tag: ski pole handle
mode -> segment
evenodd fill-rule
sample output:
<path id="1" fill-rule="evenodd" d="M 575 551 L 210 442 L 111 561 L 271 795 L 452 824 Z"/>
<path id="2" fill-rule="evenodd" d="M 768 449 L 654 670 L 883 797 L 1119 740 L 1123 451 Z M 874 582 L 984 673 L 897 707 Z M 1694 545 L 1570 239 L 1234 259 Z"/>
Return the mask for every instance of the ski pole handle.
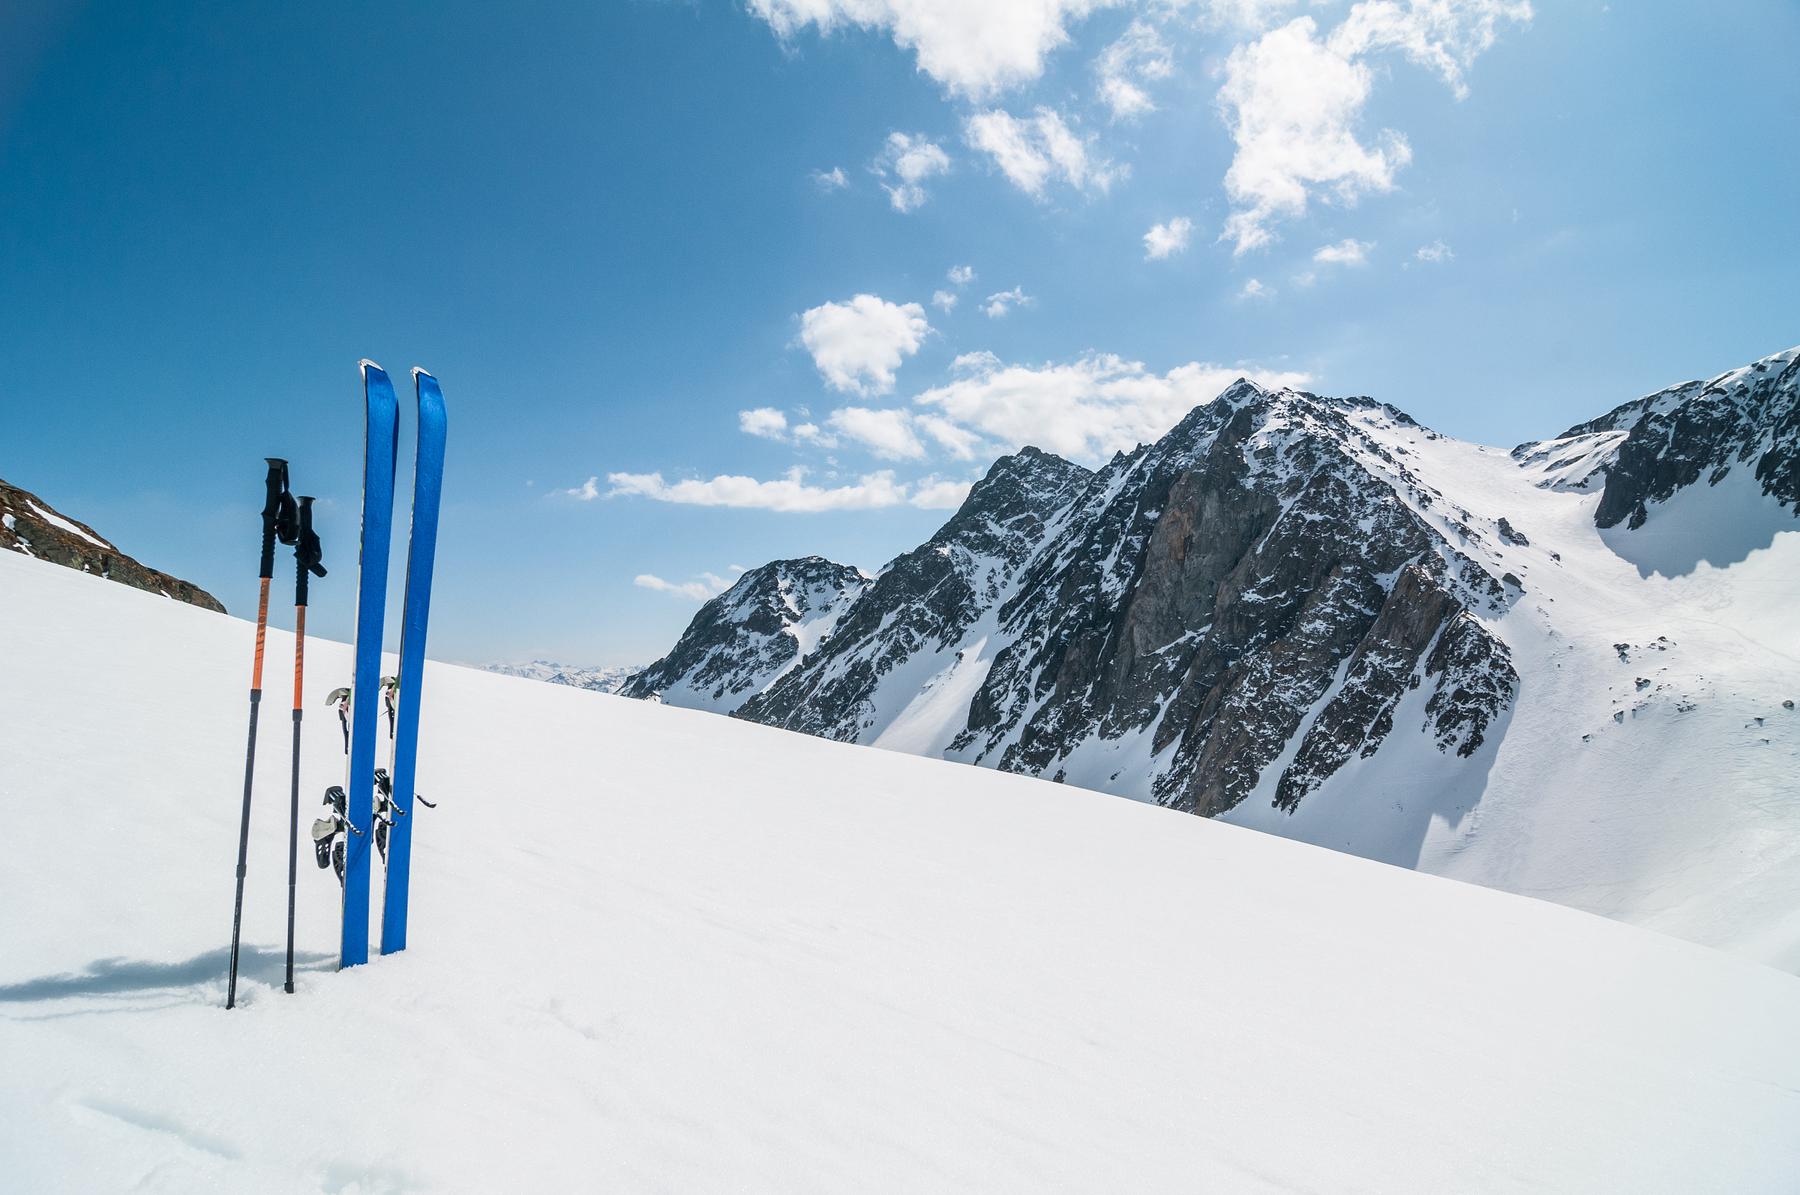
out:
<path id="1" fill-rule="evenodd" d="M 305 607 L 308 603 L 308 586 L 310 576 L 324 577 L 328 574 L 322 563 L 322 547 L 312 525 L 312 504 L 315 498 L 301 495 L 298 499 L 298 521 L 295 548 L 296 572 L 296 607 Z"/>
<path id="2" fill-rule="evenodd" d="M 262 512 L 262 533 L 259 577 L 266 579 L 273 577 L 274 561 L 274 549 L 277 536 L 277 526 L 282 512 L 283 500 L 288 491 L 288 463 L 284 458 L 265 458 L 268 467 L 265 482 L 265 505 Z"/>

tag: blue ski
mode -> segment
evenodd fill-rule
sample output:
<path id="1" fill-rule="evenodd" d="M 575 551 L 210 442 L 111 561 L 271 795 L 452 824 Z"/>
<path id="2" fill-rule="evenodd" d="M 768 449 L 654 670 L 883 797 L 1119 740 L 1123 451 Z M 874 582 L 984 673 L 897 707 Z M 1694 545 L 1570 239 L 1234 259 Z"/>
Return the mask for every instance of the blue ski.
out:
<path id="1" fill-rule="evenodd" d="M 388 375 L 372 361 L 360 362 L 365 386 L 366 423 L 361 544 L 355 639 L 355 661 L 351 700 L 351 732 L 345 814 L 353 832 L 346 835 L 340 967 L 367 963 L 369 941 L 370 851 L 373 823 L 373 794 L 383 634 L 392 525 L 398 426 L 397 401 Z"/>
<path id="2" fill-rule="evenodd" d="M 405 949 L 406 942 L 412 829 L 422 682 L 442 480 L 447 419 L 438 380 L 424 370 L 414 368 L 418 424 L 411 527 L 401 633 L 391 791 L 393 824 L 389 828 L 380 952 L 387 954 Z"/>

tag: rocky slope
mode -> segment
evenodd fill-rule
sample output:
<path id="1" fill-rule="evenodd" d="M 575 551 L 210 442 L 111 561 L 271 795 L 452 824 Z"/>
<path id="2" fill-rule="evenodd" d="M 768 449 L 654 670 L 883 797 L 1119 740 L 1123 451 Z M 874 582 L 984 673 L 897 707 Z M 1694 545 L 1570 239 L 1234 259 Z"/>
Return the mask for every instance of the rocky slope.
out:
<path id="1" fill-rule="evenodd" d="M 849 741 L 873 740 L 892 728 L 884 714 L 905 705 L 916 689 L 921 664 L 930 669 L 945 653 L 959 651 L 1010 592 L 1017 573 L 1032 557 L 1045 537 L 1046 517 L 1063 507 L 1092 477 L 1088 470 L 1030 447 L 995 463 L 954 515 L 927 543 L 891 562 L 846 611 L 830 638 L 738 712 L 751 720 Z"/>
<path id="2" fill-rule="evenodd" d="M 677 649 L 737 686 L 627 688 L 713 709 L 733 689 L 737 716 L 818 735 L 997 767 L 1137 798 L 1384 860 L 1575 904 L 1800 967 L 1800 929 L 1768 931 L 1800 904 L 1800 719 L 1792 705 L 1800 663 L 1800 505 L 1794 491 L 1800 349 L 1710 379 L 1670 388 L 1513 453 L 1449 440 L 1385 404 L 1235 384 L 1162 437 L 1091 472 L 1031 449 L 1001 460 L 934 539 L 839 593 L 832 634 L 767 664 L 723 604 L 702 612 Z"/>
<path id="3" fill-rule="evenodd" d="M 658 699 L 683 706 L 728 714 L 775 682 L 831 634 L 837 623 L 871 581 L 859 569 L 815 557 L 776 561 L 745 573 L 732 587 L 704 605 L 668 655 L 630 678 L 619 691 L 628 697 Z"/>
<path id="4" fill-rule="evenodd" d="M 11 550 L 222 613 L 226 609 L 216 598 L 194 585 L 144 565 L 119 550 L 85 524 L 61 514 L 36 495 L 0 480 L 0 549 Z"/>
<path id="5" fill-rule="evenodd" d="M 1602 495 L 1593 515 L 1597 526 L 1608 529 L 1624 522 L 1632 531 L 1644 525 L 1654 504 L 1667 502 L 1678 491 L 1705 479 L 1710 487 L 1718 485 L 1739 465 L 1752 472 L 1761 493 L 1800 513 L 1800 348 L 1794 348 L 1705 381 L 1691 381 L 1624 404 L 1593 421 L 1573 427 L 1554 440 L 1525 444 L 1514 450 L 1516 460 L 1543 473 L 1544 484 L 1575 490 L 1598 489 Z"/>
<path id="6" fill-rule="evenodd" d="M 1470 755 L 1517 685 L 1506 648 L 1466 611 L 1503 609 L 1507 589 L 1416 513 L 1369 464 L 1394 458 L 1350 418 L 1352 413 L 1402 428 L 1407 417 L 1364 400 L 1340 402 L 1239 383 L 1162 438 L 1091 473 L 1032 449 L 1001 460 L 932 541 L 895 561 L 845 617 L 832 641 L 738 712 L 745 718 L 844 740 L 898 746 L 1063 780 L 1078 756 L 1088 773 L 1101 755 L 1120 761 L 1106 776 L 1082 779 L 1190 811 L 1215 815 L 1244 800 L 1329 688 L 1333 692 L 1283 769 L 1277 802 L 1292 806 L 1356 753 L 1372 753 L 1389 732 L 1399 696 L 1424 684 L 1432 702 L 1425 728 L 1443 749 Z M 1125 756 L 1160 756 L 1160 766 L 1127 779 Z"/>

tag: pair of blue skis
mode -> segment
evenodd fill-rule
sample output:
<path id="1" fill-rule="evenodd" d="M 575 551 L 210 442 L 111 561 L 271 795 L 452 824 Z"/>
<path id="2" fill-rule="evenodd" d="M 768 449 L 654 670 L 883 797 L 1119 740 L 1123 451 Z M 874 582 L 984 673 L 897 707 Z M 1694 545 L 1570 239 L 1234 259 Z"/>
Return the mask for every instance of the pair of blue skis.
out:
<path id="1" fill-rule="evenodd" d="M 360 565 L 350 719 L 351 729 L 345 815 L 354 831 L 346 837 L 340 967 L 368 962 L 375 771 L 384 615 L 386 605 L 398 445 L 398 403 L 389 377 L 375 362 L 361 361 L 365 393 L 366 427 Z M 444 459 L 446 412 L 440 388 L 432 374 L 413 369 L 418 413 L 414 490 L 401 632 L 391 794 L 393 820 L 388 833 L 380 949 L 384 955 L 405 949 L 421 691 Z"/>

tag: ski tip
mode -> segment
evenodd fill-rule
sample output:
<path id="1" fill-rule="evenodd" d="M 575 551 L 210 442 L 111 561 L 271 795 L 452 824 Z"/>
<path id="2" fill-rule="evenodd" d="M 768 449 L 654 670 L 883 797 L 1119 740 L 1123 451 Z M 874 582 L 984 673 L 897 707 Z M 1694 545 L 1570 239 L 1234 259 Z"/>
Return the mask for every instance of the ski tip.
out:
<path id="1" fill-rule="evenodd" d="M 386 373 L 379 364 L 370 359 L 365 358 L 358 361 L 359 368 L 365 377 L 370 369 L 374 369 L 378 372 Z"/>
<path id="2" fill-rule="evenodd" d="M 435 381 L 435 375 L 422 367 L 414 366 L 411 370 L 411 374 L 416 379 L 422 376 L 431 379 Z"/>

